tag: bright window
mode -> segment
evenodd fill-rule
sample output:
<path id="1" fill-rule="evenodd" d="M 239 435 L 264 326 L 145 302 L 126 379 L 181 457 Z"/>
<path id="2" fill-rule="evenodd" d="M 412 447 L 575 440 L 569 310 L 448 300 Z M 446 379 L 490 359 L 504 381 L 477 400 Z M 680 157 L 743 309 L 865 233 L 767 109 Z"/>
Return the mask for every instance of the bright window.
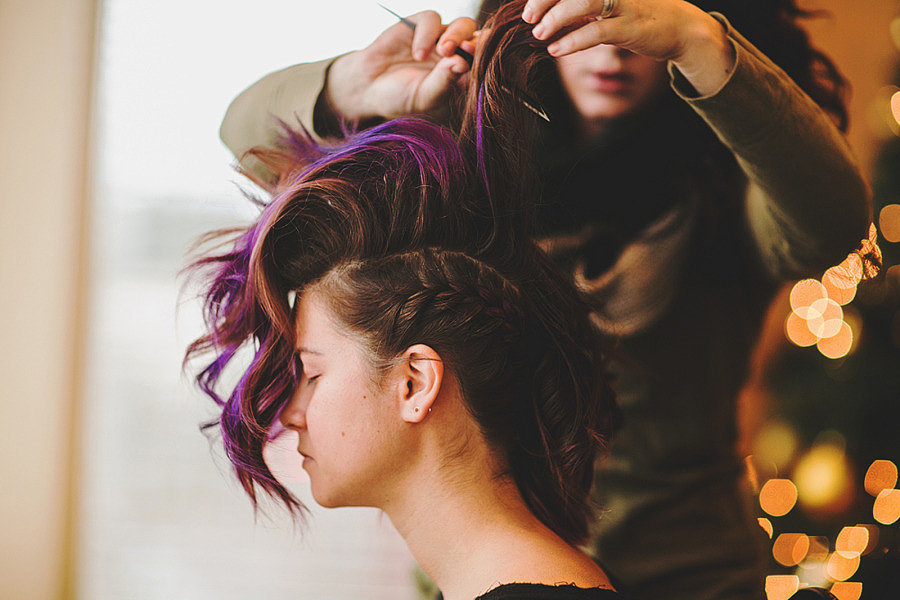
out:
<path id="1" fill-rule="evenodd" d="M 229 154 L 217 137 L 219 123 L 230 100 L 244 87 L 266 73 L 295 63 L 319 59 L 363 46 L 394 20 L 373 1 L 235 0 L 105 0 L 102 11 L 96 108 L 96 155 L 89 352 L 83 417 L 78 560 L 78 597 L 85 600 L 267 599 L 414 599 L 413 562 L 399 536 L 379 512 L 365 509 L 314 510 L 306 533 L 278 513 L 256 521 L 217 446 L 212 449 L 197 427 L 212 415 L 210 403 L 179 370 L 184 347 L 199 331 L 197 304 L 177 306 L 180 281 L 176 279 L 192 240 L 210 228 L 245 223 L 256 213 L 238 192 Z M 428 4 L 448 18 L 471 13 L 470 1 L 440 0 Z M 414 12 L 424 7 L 408 0 L 386 2 L 399 13 Z M 313 500 L 300 480 L 292 486 L 307 503 Z"/>

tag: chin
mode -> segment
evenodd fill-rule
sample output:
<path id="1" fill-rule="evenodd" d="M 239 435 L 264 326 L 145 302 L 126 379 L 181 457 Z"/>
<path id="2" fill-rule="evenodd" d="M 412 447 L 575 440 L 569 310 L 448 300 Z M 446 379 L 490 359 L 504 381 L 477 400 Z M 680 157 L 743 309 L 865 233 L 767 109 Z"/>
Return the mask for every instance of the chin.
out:
<path id="1" fill-rule="evenodd" d="M 591 102 L 587 102 L 578 107 L 578 112 L 584 122 L 601 122 L 613 120 L 626 116 L 634 110 L 634 103 L 627 99 L 614 97 L 605 97 Z"/>
<path id="2" fill-rule="evenodd" d="M 325 508 L 337 508 L 342 506 L 346 506 L 346 504 L 342 502 L 340 496 L 333 490 L 327 489 L 323 489 L 323 486 L 317 485 L 311 478 L 311 493 L 316 503 Z"/>

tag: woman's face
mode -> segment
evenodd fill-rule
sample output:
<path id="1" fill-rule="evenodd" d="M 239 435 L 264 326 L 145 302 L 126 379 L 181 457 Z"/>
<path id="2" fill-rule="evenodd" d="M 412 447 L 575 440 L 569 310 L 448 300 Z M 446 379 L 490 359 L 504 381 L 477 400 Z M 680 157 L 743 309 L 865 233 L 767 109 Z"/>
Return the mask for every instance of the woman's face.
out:
<path id="1" fill-rule="evenodd" d="M 321 506 L 380 506 L 390 484 L 401 465 L 401 420 L 392 406 L 390 395 L 380 390 L 373 381 L 373 371 L 363 345 L 339 325 L 336 317 L 323 297 L 314 290 L 298 296 L 296 316 L 297 349 L 302 363 L 302 376 L 290 403 L 281 411 L 280 420 L 284 426 L 299 433 L 298 451 L 303 457 L 303 467 L 310 479 L 313 497 Z"/>
<path id="2" fill-rule="evenodd" d="M 579 115 L 585 132 L 589 135 L 601 132 L 608 122 L 630 114 L 655 100 L 664 91 L 667 81 L 667 76 L 665 63 L 610 45 L 603 44 L 559 58 L 557 62 L 562 82 Z"/>

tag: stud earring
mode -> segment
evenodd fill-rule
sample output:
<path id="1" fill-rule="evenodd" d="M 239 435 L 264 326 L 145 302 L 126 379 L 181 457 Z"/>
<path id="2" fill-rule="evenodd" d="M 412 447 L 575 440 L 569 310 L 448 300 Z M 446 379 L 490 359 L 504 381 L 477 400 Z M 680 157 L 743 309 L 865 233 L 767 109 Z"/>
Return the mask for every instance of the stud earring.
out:
<path id="1" fill-rule="evenodd" d="M 419 407 L 415 407 L 414 410 L 417 414 L 420 410 L 420 408 Z"/>

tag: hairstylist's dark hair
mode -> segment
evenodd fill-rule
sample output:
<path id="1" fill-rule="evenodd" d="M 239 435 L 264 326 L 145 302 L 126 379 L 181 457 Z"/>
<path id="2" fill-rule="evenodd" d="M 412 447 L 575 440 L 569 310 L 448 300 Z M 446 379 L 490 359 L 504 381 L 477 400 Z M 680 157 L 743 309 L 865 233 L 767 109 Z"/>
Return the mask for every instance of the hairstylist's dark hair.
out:
<path id="1" fill-rule="evenodd" d="M 196 376 L 200 387 L 223 408 L 219 424 L 226 451 L 245 490 L 256 504 L 259 489 L 280 499 L 293 511 L 303 505 L 271 475 L 262 452 L 279 413 L 292 394 L 299 373 L 294 358 L 294 327 L 289 295 L 321 285 L 341 322 L 365 340 L 378 365 L 386 365 L 415 342 L 433 346 L 458 380 L 468 408 L 535 515 L 569 543 L 584 541 L 592 513 L 589 495 L 596 459 L 621 419 L 602 370 L 603 357 L 590 321 L 590 306 L 530 240 L 537 186 L 529 184 L 530 133 L 536 116 L 520 102 L 515 91 L 554 67 L 520 25 L 493 28 L 480 47 L 459 141 L 449 131 L 419 119 L 399 119 L 353 135 L 333 149 L 315 145 L 302 133 L 288 131 L 282 150 L 253 150 L 279 177 L 258 221 L 238 234 L 230 251 L 198 260 L 195 269 L 210 269 L 204 309 L 208 333 L 189 346 L 187 358 L 212 352 L 216 357 Z M 255 357 L 233 390 L 224 398 L 216 390 L 224 367 L 247 342 L 254 344 Z"/>
<path id="2" fill-rule="evenodd" d="M 819 16 L 822 11 L 809 11 L 801 9 L 794 0 L 686 0 L 706 11 L 722 13 L 738 31 L 780 67 L 823 109 L 830 114 L 842 131 L 846 130 L 849 122 L 846 101 L 849 84 L 828 56 L 811 45 L 808 34 L 799 24 L 800 19 Z M 504 5 L 525 5 L 521 0 L 483 0 L 479 8 L 478 21 L 483 23 Z"/>

